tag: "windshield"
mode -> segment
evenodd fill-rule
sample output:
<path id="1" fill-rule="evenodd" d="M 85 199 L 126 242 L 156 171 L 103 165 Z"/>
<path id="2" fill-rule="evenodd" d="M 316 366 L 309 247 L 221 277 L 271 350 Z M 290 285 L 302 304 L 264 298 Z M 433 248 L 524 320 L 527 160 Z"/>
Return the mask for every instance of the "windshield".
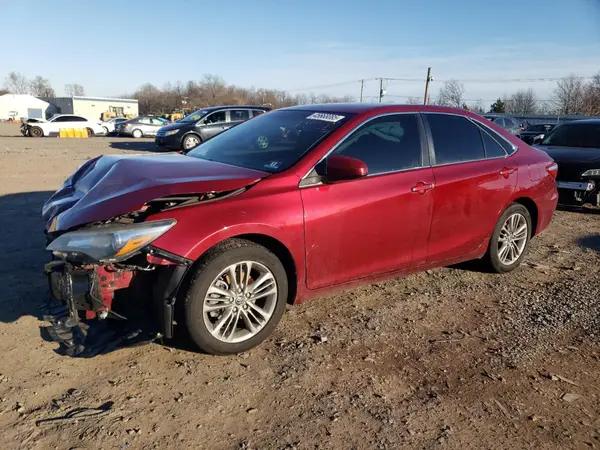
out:
<path id="1" fill-rule="evenodd" d="M 552 133 L 545 138 L 541 145 L 589 148 L 600 148 L 600 122 L 590 123 L 575 123 L 577 122 L 562 125 L 554 129 Z"/>
<path id="2" fill-rule="evenodd" d="M 343 114 L 319 112 L 307 110 L 280 110 L 266 113 L 247 121 L 243 122 L 227 131 L 215 136 L 188 153 L 188 156 L 196 157 L 233 165 L 274 173 L 285 170 L 294 164 L 319 142 L 347 121 L 354 114 Z"/>
<path id="3" fill-rule="evenodd" d="M 182 119 L 179 120 L 182 122 L 196 122 L 209 113 L 209 111 L 207 110 L 199 110 L 190 114 Z"/>

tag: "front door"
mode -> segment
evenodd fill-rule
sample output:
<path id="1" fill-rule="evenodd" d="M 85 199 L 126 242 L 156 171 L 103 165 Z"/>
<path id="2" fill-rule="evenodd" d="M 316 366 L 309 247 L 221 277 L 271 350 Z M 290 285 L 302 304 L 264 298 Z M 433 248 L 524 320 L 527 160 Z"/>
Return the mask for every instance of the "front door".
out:
<path id="1" fill-rule="evenodd" d="M 206 140 L 218 134 L 227 129 L 230 125 L 227 121 L 226 117 L 226 113 L 225 109 L 220 111 L 216 111 L 210 114 L 200 122 L 200 124 L 198 128 L 201 134 L 202 140 Z"/>
<path id="2" fill-rule="evenodd" d="M 314 169 L 325 181 L 321 184 L 300 186 L 304 208 L 307 284 L 310 289 L 325 287 L 406 268 L 410 265 L 425 263 L 433 201 L 432 193 L 433 177 L 422 137 L 420 119 L 416 114 L 392 114 L 378 117 L 368 121 L 343 140 L 332 153 L 360 159 L 367 164 L 369 172 L 367 177 L 342 182 L 326 183 L 326 159 Z"/>
<path id="3" fill-rule="evenodd" d="M 463 116 L 437 113 L 428 113 L 423 115 L 430 130 L 434 152 L 433 171 L 436 186 L 433 192 L 434 210 L 429 244 L 428 261 L 433 263 L 451 260 L 476 251 L 491 236 L 497 220 L 513 194 L 517 181 L 516 165 L 513 156 L 507 156 L 513 149 L 509 143 L 490 129 L 476 124 Z"/>

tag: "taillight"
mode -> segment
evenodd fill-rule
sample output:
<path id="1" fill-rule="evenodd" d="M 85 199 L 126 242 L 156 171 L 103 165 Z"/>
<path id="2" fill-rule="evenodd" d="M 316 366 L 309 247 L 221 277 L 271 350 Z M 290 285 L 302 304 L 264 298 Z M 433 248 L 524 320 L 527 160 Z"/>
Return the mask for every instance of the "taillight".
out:
<path id="1" fill-rule="evenodd" d="M 554 178 L 556 178 L 558 173 L 558 167 L 557 163 L 554 162 L 546 166 L 546 171 Z"/>

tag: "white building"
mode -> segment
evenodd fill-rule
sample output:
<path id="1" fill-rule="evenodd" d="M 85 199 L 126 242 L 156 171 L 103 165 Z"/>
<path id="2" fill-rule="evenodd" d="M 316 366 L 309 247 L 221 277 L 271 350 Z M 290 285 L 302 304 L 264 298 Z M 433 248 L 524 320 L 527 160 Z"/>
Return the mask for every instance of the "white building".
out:
<path id="1" fill-rule="evenodd" d="M 113 112 L 118 116 L 136 116 L 139 114 L 138 101 L 134 99 L 127 99 L 96 97 L 75 96 L 71 97 L 59 97 L 47 99 L 51 105 L 48 115 L 61 114 L 73 114 L 85 117 L 89 120 L 100 120 L 102 113 L 109 112 Z"/>
<path id="2" fill-rule="evenodd" d="M 46 113 L 49 106 L 50 106 L 48 102 L 39 99 L 33 96 L 25 94 L 7 94 L 0 96 L 0 120 L 19 119 L 22 117 L 37 118 L 46 118 Z"/>

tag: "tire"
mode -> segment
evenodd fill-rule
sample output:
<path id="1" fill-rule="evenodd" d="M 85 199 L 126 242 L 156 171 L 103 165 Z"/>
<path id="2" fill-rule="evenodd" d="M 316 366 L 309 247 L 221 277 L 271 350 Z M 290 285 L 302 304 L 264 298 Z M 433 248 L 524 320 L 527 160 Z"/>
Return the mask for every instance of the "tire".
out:
<path id="1" fill-rule="evenodd" d="M 95 135 L 94 130 L 90 128 L 86 128 L 88 137 L 94 137 Z"/>
<path id="2" fill-rule="evenodd" d="M 39 127 L 30 127 L 29 132 L 29 136 L 36 137 L 43 137 L 44 135 L 43 130 Z"/>
<path id="3" fill-rule="evenodd" d="M 132 136 L 137 139 L 137 138 L 141 138 L 143 137 L 143 133 L 140 129 L 136 129 L 132 131 Z"/>
<path id="4" fill-rule="evenodd" d="M 103 126 L 104 135 L 107 136 L 109 135 L 109 131 L 107 127 Z"/>
<path id="5" fill-rule="evenodd" d="M 512 271 L 518 267 L 522 262 L 527 252 L 531 238 L 532 229 L 532 222 L 530 214 L 526 207 L 517 203 L 513 203 L 507 208 L 500 217 L 496 225 L 491 237 L 487 253 L 485 258 L 491 271 L 498 273 L 507 273 Z M 514 250 L 502 250 L 503 245 L 500 239 L 507 239 L 515 245 L 515 249 L 521 249 L 516 258 L 517 254 Z M 513 217 L 518 217 L 518 226 L 514 227 L 506 221 Z M 515 239 L 510 237 L 511 231 L 514 238 L 524 236 L 524 241 Z M 526 224 L 525 232 L 517 232 Z M 514 258 L 508 258 L 509 255 Z"/>
<path id="6" fill-rule="evenodd" d="M 202 143 L 202 141 L 200 137 L 195 134 L 189 134 L 185 136 L 184 137 L 182 141 L 182 149 L 188 151 L 196 147 Z"/>
<path id="7" fill-rule="evenodd" d="M 209 251 L 197 264 L 184 291 L 182 305 L 183 322 L 190 338 L 199 349 L 209 354 L 220 355 L 236 354 L 257 346 L 268 337 L 277 325 L 285 309 L 288 297 L 288 284 L 287 275 L 281 261 L 269 250 L 253 242 L 241 239 L 231 239 Z M 228 269 L 232 266 L 245 268 L 248 261 L 252 262 L 249 290 L 262 276 L 266 281 L 260 283 L 255 289 L 262 293 L 273 292 L 273 286 L 277 287 L 276 292 L 253 301 L 241 293 L 235 294 L 235 299 L 221 296 L 217 299 L 209 298 L 209 289 L 214 285 L 223 292 L 230 293 L 232 284 L 223 280 L 232 278 Z M 251 332 L 246 320 L 253 315 L 260 315 L 254 310 L 258 306 L 263 313 L 269 311 L 270 315 L 262 324 L 252 319 L 252 325 L 256 328 L 255 332 Z M 235 327 L 229 326 L 227 317 L 237 318 Z M 229 335 L 230 342 L 226 342 L 227 337 L 216 338 L 215 333 Z M 217 305 L 217 311 L 205 311 L 206 307 Z M 217 329 L 219 321 L 223 321 L 223 326 Z M 226 305 L 222 310 L 218 305 Z M 273 279 L 267 277 L 267 271 Z M 215 297 L 221 294 L 210 294 Z"/>

